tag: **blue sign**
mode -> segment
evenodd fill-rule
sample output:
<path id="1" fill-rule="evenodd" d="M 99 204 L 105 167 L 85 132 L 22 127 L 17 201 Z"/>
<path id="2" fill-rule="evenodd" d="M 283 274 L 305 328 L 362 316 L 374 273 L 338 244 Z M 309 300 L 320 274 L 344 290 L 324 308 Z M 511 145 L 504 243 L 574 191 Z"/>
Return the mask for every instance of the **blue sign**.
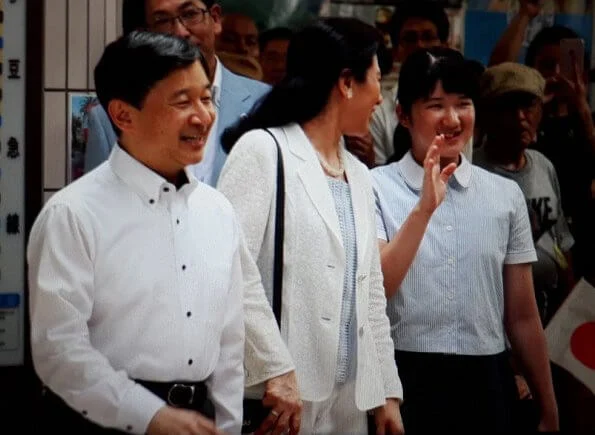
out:
<path id="1" fill-rule="evenodd" d="M 0 309 L 17 309 L 20 305 L 20 294 L 16 293 L 0 293 Z"/>

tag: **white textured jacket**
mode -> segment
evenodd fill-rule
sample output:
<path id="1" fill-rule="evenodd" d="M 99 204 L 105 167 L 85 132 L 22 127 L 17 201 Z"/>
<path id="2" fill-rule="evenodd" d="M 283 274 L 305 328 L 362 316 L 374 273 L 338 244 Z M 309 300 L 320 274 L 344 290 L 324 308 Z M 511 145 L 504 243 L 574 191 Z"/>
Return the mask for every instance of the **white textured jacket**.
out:
<path id="1" fill-rule="evenodd" d="M 322 401 L 329 397 L 334 387 L 339 343 L 345 257 L 337 214 L 327 181 L 311 143 L 299 125 L 293 124 L 271 130 L 281 145 L 285 169 L 286 199 L 281 333 L 294 360 L 302 399 L 308 401 Z M 349 153 L 345 152 L 346 176 L 350 183 L 356 227 L 357 253 L 356 315 L 357 337 L 356 404 L 361 411 L 384 405 L 386 398 L 402 398 L 402 388 L 394 360 L 394 348 L 390 335 L 376 233 L 374 198 L 368 169 Z M 232 150 L 222 171 L 218 187 L 232 203 L 243 228 L 249 248 L 258 265 L 268 297 L 272 300 L 272 288 L 277 152 L 273 139 L 264 130 L 253 130 L 242 136 Z M 263 355 L 254 355 L 250 350 L 259 346 L 248 346 L 245 357 L 246 385 L 254 385 L 267 378 L 257 362 Z"/>

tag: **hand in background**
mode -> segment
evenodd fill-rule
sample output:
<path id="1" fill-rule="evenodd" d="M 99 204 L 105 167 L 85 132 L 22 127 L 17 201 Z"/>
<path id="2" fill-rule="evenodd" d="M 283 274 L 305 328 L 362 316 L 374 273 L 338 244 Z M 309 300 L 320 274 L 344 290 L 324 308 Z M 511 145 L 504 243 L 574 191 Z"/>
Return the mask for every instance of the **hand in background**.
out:
<path id="1" fill-rule="evenodd" d="M 360 137 L 354 136 L 344 136 L 346 146 L 347 150 L 353 154 L 369 168 L 373 168 L 375 165 L 375 155 L 373 138 L 369 132 L 364 136 Z"/>
<path id="2" fill-rule="evenodd" d="M 530 19 L 534 18 L 539 15 L 543 7 L 544 0 L 519 0 L 519 14 L 526 14 Z"/>

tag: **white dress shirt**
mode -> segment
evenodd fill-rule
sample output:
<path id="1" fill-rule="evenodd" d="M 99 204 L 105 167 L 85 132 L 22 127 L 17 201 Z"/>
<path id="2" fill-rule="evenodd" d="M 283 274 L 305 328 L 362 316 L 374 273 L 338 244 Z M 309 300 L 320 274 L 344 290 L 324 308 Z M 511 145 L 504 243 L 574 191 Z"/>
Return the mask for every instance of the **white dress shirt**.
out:
<path id="1" fill-rule="evenodd" d="M 217 145 L 218 125 L 222 77 L 220 61 L 216 57 L 216 63 L 215 72 L 211 89 L 212 99 L 216 114 L 216 116 L 208 135 L 204 151 L 203 158 L 200 162 L 191 167 L 193 173 L 197 179 L 214 187 L 215 181 L 213 178 L 213 168 L 216 152 Z"/>
<path id="2" fill-rule="evenodd" d="M 116 145 L 107 162 L 54 195 L 43 208 L 32 229 L 27 252 L 31 301 L 31 341 L 34 366 L 42 381 L 72 407 L 100 425 L 140 434 L 144 434 L 151 419 L 164 402 L 131 379 L 154 381 L 206 381 L 210 397 L 215 406 L 217 426 L 231 433 L 239 433 L 242 416 L 244 339 L 241 251 L 242 239 L 238 223 L 229 202 L 213 188 L 199 182 L 186 170 L 189 182 L 179 189 L 140 163 Z"/>

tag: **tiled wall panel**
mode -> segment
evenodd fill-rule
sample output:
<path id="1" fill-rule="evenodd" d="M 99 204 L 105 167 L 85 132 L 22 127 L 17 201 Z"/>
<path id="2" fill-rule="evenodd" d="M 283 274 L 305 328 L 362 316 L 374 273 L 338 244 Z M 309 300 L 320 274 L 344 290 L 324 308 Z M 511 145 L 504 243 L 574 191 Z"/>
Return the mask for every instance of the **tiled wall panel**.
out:
<path id="1" fill-rule="evenodd" d="M 89 0 L 89 33 L 88 37 L 89 47 L 88 63 L 87 67 L 88 71 L 88 88 L 94 88 L 94 84 L 93 71 L 103 51 L 105 44 L 105 2 L 101 0 Z"/>
<path id="2" fill-rule="evenodd" d="M 68 183 L 67 173 L 69 166 L 68 144 L 69 112 L 69 92 L 94 92 L 93 72 L 106 44 L 116 39 L 122 33 L 121 16 L 122 0 L 45 0 L 44 93 L 44 190 L 47 194 L 45 198 Z"/>
<path id="3" fill-rule="evenodd" d="M 45 7 L 44 68 L 44 84 L 46 88 L 64 88 L 66 85 L 66 70 L 67 62 L 66 58 L 67 28 L 67 0 L 45 0 Z"/>
<path id="4" fill-rule="evenodd" d="M 67 84 L 69 89 L 83 89 L 87 88 L 88 70 L 87 66 L 88 62 L 88 53 L 89 49 L 88 44 L 88 4 L 87 0 L 68 0 L 68 80 Z"/>
<path id="5" fill-rule="evenodd" d="M 44 189 L 58 189 L 64 186 L 66 181 L 66 147 L 67 143 L 66 96 L 65 92 L 44 92 L 44 146 L 43 150 L 44 158 Z"/>
<path id="6" fill-rule="evenodd" d="M 107 44 L 112 41 L 116 39 L 118 30 L 118 26 L 117 22 L 118 16 L 118 0 L 105 0 L 105 43 Z"/>

